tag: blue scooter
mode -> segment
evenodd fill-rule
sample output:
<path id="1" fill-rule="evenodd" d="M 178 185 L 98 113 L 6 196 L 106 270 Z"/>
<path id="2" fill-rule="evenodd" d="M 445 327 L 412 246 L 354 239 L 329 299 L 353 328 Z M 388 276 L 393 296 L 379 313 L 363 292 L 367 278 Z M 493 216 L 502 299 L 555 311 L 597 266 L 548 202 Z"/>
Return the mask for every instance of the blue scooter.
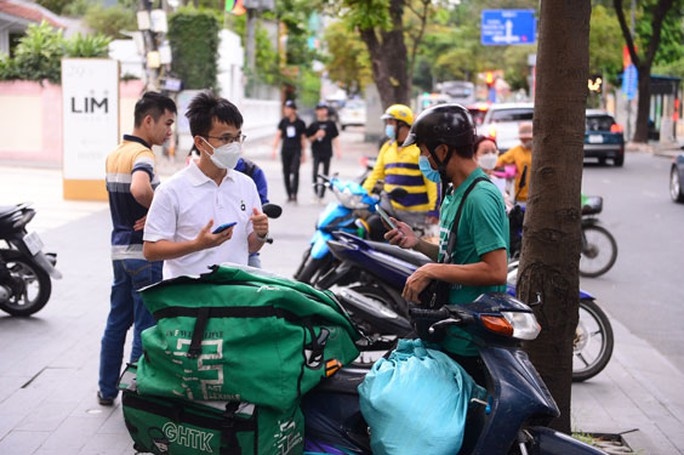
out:
<path id="1" fill-rule="evenodd" d="M 356 221 L 374 212 L 378 197 L 370 194 L 358 183 L 354 181 L 343 181 L 335 176 L 331 177 L 319 174 L 319 177 L 335 196 L 339 202 L 330 202 L 319 216 L 316 225 L 316 230 L 311 240 L 310 247 L 305 251 L 300 265 L 294 275 L 296 280 L 309 284 L 315 284 L 318 279 L 329 271 L 334 259 L 330 252 L 327 242 L 333 238 L 333 231 L 353 233 L 363 237 L 366 231 L 365 226 Z"/>
<path id="2" fill-rule="evenodd" d="M 471 304 L 445 307 L 433 310 L 411 309 L 410 318 L 419 328 L 421 338 L 438 336 L 454 325 L 467 332 L 478 346 L 484 380 L 480 384 L 488 390 L 486 400 L 471 400 L 465 424 L 465 436 L 459 454 L 527 454 L 558 455 L 603 454 L 600 450 L 548 428 L 548 423 L 559 415 L 557 405 L 537 372 L 520 346 L 523 341 L 535 339 L 541 329 L 530 307 L 506 293 L 482 294 Z M 344 367 L 303 397 L 302 408 L 305 418 L 305 453 L 346 455 L 351 454 L 371 454 L 369 429 L 360 411 L 357 388 L 369 370 L 365 367 Z M 364 308 L 369 299 L 350 289 L 342 289 L 336 293 L 344 307 Z M 405 416 L 408 421 L 417 416 Z"/>
<path id="3" fill-rule="evenodd" d="M 384 339 L 388 336 L 401 337 L 410 336 L 412 329 L 409 319 L 410 304 L 400 296 L 407 278 L 419 267 L 432 261 L 426 255 L 385 243 L 369 241 L 343 232 L 335 232 L 335 239 L 327 242 L 338 263 L 327 276 L 317 284 L 322 288 L 329 288 L 335 285 L 343 286 L 365 297 L 363 301 L 347 301 L 347 308 L 355 322 L 373 339 Z M 580 289 L 579 321 L 574 340 L 573 381 L 578 382 L 589 379 L 602 371 L 611 358 L 614 342 L 612 328 L 608 318 L 598 305 L 594 296 Z M 516 296 L 517 261 L 509 264 L 507 294 Z"/>

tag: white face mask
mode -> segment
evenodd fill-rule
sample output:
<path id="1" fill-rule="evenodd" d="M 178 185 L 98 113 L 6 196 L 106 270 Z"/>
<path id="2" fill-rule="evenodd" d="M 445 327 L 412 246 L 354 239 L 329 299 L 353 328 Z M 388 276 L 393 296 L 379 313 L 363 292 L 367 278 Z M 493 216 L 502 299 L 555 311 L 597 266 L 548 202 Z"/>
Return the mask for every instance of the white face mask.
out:
<path id="1" fill-rule="evenodd" d="M 213 149 L 213 154 L 209 156 L 215 166 L 221 169 L 234 169 L 239 159 L 241 152 L 242 144 L 236 141 L 231 143 L 225 144 L 217 148 L 214 147 L 205 140 L 204 141 Z"/>
<path id="2" fill-rule="evenodd" d="M 491 170 L 495 168 L 496 164 L 498 158 L 496 154 L 492 153 L 486 153 L 488 154 L 481 155 L 478 159 L 478 163 L 480 167 L 486 170 Z"/>

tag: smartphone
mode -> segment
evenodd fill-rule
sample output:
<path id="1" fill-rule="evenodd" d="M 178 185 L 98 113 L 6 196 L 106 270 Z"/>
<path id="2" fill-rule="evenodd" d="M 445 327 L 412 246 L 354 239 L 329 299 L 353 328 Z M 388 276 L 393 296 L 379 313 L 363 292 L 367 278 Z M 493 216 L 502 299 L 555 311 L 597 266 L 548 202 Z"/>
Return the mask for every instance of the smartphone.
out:
<path id="1" fill-rule="evenodd" d="M 389 215 L 380 205 L 376 205 L 376 210 L 377 212 L 385 222 L 391 229 L 395 229 L 397 227 L 395 223 L 391 220 Z"/>
<path id="2" fill-rule="evenodd" d="M 220 225 L 215 229 L 212 232 L 212 234 L 217 234 L 224 231 L 229 228 L 237 224 L 237 222 L 231 222 L 229 223 L 225 223 Z"/>

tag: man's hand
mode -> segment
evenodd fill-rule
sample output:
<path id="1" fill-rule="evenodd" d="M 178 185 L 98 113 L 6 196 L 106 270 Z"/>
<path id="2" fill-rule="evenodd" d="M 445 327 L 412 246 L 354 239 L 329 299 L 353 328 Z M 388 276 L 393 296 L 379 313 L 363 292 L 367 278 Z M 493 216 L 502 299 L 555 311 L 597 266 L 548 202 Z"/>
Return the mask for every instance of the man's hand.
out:
<path id="1" fill-rule="evenodd" d="M 195 242 L 197 247 L 197 251 L 218 246 L 232 238 L 234 226 L 224 230 L 216 234 L 212 234 L 212 228 L 214 223 L 211 219 L 201 230 L 195 239 Z"/>
<path id="2" fill-rule="evenodd" d="M 430 272 L 431 268 L 440 265 L 438 264 L 427 264 L 422 266 L 409 276 L 402 292 L 402 297 L 411 302 L 420 303 L 420 294 L 430 283 L 434 279 Z"/>
<path id="3" fill-rule="evenodd" d="M 260 237 L 263 238 L 268 234 L 269 228 L 268 218 L 267 215 L 254 208 L 252 217 L 251 215 L 250 220 L 252 223 L 254 232 Z"/>
<path id="4" fill-rule="evenodd" d="M 398 220 L 393 217 L 389 218 L 395 223 L 397 227 L 385 233 L 384 237 L 390 244 L 397 245 L 403 248 L 408 249 L 414 248 L 419 242 L 419 240 L 411 228 L 408 224 Z"/>
<path id="5" fill-rule="evenodd" d="M 133 230 L 135 231 L 139 231 L 144 229 L 144 227 L 146 220 L 146 215 L 140 218 L 141 219 L 136 220 L 133 226 Z"/>

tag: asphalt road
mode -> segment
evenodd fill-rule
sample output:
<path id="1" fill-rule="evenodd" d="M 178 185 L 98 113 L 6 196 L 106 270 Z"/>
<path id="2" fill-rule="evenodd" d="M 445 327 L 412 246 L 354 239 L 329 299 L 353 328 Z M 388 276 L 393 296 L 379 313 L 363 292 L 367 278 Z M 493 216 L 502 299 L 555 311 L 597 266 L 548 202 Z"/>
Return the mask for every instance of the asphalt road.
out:
<path id="1" fill-rule="evenodd" d="M 602 224 L 611 231 L 618 243 L 618 258 L 614 267 L 600 278 L 581 278 L 581 287 L 595 295 L 600 305 L 613 317 L 626 326 L 635 335 L 645 340 L 672 362 L 680 371 L 684 371 L 684 351 L 680 348 L 684 343 L 684 288 L 679 281 L 684 277 L 684 205 L 673 203 L 669 197 L 668 186 L 670 158 L 645 153 L 634 152 L 627 154 L 623 168 L 585 164 L 583 178 L 583 193 L 601 195 L 604 199 L 604 208 L 599 217 Z"/>

